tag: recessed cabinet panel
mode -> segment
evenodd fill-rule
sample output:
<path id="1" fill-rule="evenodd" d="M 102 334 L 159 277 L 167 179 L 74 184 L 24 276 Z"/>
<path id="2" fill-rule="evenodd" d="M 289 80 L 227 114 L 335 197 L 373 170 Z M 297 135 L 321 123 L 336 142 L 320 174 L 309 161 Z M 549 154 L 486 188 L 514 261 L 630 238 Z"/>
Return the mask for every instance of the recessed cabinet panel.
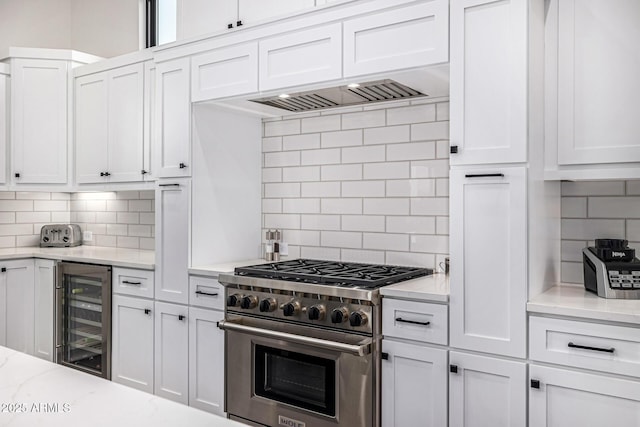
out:
<path id="1" fill-rule="evenodd" d="M 557 55 L 557 97 L 558 119 L 557 136 L 550 135 L 558 142 L 558 164 L 563 165 L 602 163 L 633 162 L 640 160 L 640 121 L 638 117 L 637 101 L 640 97 L 640 50 L 637 45 L 640 14 L 640 2 L 627 0 L 553 0 L 558 10 Z"/>
<path id="2" fill-rule="evenodd" d="M 269 38 L 259 43 L 259 74 L 261 91 L 337 79 L 342 78 L 341 24 L 335 24 L 296 32 L 277 37 Z"/>
<path id="3" fill-rule="evenodd" d="M 55 276 L 55 262 L 51 260 L 35 259 L 34 288 L 34 350 L 33 355 L 49 361 L 53 362 L 54 358 L 54 326 L 52 320 L 54 317 L 54 298 Z"/>
<path id="4" fill-rule="evenodd" d="M 416 5 L 383 12 L 344 22 L 344 77 L 349 77 L 374 73 L 423 66 L 448 61 L 449 2 L 445 0 L 432 0 Z"/>
<path id="5" fill-rule="evenodd" d="M 12 261 L 2 265 L 6 268 L 6 271 L 0 273 L 5 276 L 6 284 L 6 299 L 2 300 L 1 304 L 6 304 L 6 347 L 28 354 L 33 354 L 34 334 L 34 259 Z"/>
<path id="6" fill-rule="evenodd" d="M 523 0 L 464 0 L 451 3 L 451 134 L 450 145 L 458 147 L 458 152 L 451 155 L 450 162 L 455 165 L 464 164 L 509 163 L 526 161 L 527 123 L 527 2 Z"/>
<path id="7" fill-rule="evenodd" d="M 177 40 L 181 40 L 210 33 L 218 33 L 227 30 L 228 24 L 235 24 L 238 18 L 238 0 L 177 0 Z"/>
<path id="8" fill-rule="evenodd" d="M 0 184 L 4 184 L 6 181 L 6 159 L 8 135 L 8 104 L 9 100 L 8 93 L 8 88 L 9 84 L 7 75 L 0 73 Z"/>
<path id="9" fill-rule="evenodd" d="M 154 393 L 159 396 L 188 405 L 188 389 L 189 361 L 188 354 L 189 350 L 188 343 L 189 338 L 188 317 L 188 306 L 155 302 L 155 364 Z"/>
<path id="10" fill-rule="evenodd" d="M 108 111 L 108 105 L 107 72 L 80 77 L 75 80 L 75 129 L 76 163 L 76 182 L 83 183 L 102 182 L 105 178 L 99 174 L 108 170 L 108 123 L 107 119 Z"/>
<path id="11" fill-rule="evenodd" d="M 238 0 L 238 16 L 244 25 L 266 20 L 272 18 L 289 14 L 300 10 L 311 9 L 315 6 L 315 0 Z"/>
<path id="12" fill-rule="evenodd" d="M 451 255 L 459 268 L 451 268 L 450 284 L 451 288 L 450 303 L 450 343 L 455 347 L 517 357 L 525 357 L 526 345 L 526 322 L 527 256 L 526 169 L 521 167 L 485 170 L 455 169 L 451 171 L 450 227 Z"/>
<path id="13" fill-rule="evenodd" d="M 258 46 L 256 42 L 225 49 L 221 49 L 192 57 L 192 98 L 194 102 L 250 93 L 258 91 Z"/>

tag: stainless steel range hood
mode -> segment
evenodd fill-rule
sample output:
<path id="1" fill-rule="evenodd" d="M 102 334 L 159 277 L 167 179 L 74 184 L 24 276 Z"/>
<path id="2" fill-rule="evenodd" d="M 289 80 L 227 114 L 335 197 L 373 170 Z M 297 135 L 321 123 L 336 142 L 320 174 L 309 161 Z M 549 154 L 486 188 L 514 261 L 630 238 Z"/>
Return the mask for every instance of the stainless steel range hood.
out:
<path id="1" fill-rule="evenodd" d="M 368 103 L 424 97 L 428 95 L 391 79 L 386 79 L 355 84 L 300 92 L 250 100 L 250 101 L 285 110 L 291 112 L 299 112 L 346 106 L 350 106 Z"/>

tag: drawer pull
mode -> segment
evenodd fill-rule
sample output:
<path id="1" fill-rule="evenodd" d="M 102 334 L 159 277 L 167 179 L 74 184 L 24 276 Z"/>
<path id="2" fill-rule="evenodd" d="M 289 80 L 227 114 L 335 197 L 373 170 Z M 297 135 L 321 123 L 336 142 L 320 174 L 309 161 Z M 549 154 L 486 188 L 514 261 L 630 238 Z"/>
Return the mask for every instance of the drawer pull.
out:
<path id="1" fill-rule="evenodd" d="M 196 293 L 195 294 L 201 295 L 214 297 L 220 295 L 217 293 L 209 293 L 198 290 L 194 292 Z"/>
<path id="2" fill-rule="evenodd" d="M 123 284 L 136 285 L 140 285 L 143 283 L 139 282 L 136 282 L 125 280 L 122 281 Z"/>
<path id="3" fill-rule="evenodd" d="M 574 342 L 569 342 L 568 345 L 569 348 L 574 348 L 602 352 L 613 353 L 615 352 L 615 348 L 603 348 L 587 346 L 578 345 L 573 343 Z"/>
<path id="4" fill-rule="evenodd" d="M 426 326 L 430 325 L 430 322 L 423 322 L 407 320 L 400 318 L 398 318 L 394 319 L 398 322 L 413 324 L 424 326 Z"/>
<path id="5" fill-rule="evenodd" d="M 500 173 L 488 173 L 486 174 L 466 174 L 465 177 L 468 178 L 481 178 L 500 177 L 504 177 L 504 174 Z"/>

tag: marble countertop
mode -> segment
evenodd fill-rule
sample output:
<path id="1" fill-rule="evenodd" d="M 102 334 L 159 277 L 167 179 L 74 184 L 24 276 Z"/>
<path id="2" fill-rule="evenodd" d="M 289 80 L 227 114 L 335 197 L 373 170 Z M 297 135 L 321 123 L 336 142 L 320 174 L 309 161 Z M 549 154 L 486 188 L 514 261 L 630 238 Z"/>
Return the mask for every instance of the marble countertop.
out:
<path id="1" fill-rule="evenodd" d="M 194 266 L 188 269 L 189 274 L 216 277 L 222 273 L 233 273 L 235 268 L 240 267 L 267 263 L 273 261 L 265 261 L 264 259 L 258 258 L 259 259 L 242 260 L 238 261 L 215 264 L 199 266 Z"/>
<path id="2" fill-rule="evenodd" d="M 424 301 L 448 303 L 450 291 L 448 275 L 435 273 L 435 274 L 415 279 L 384 287 L 380 289 L 380 294 L 386 297 L 390 297 L 407 299 Z"/>
<path id="3" fill-rule="evenodd" d="M 562 284 L 553 287 L 538 296 L 531 298 L 527 305 L 528 312 L 534 314 L 545 314 L 567 316 L 588 319 L 636 324 L 640 325 L 640 300 L 626 300 L 601 298 L 592 293 L 585 291 L 584 287 L 580 286 Z"/>
<path id="4" fill-rule="evenodd" d="M 162 427 L 188 426 L 193 427 L 241 427 L 245 425 L 203 411 L 87 374 L 2 347 L 0 347 L 0 426 L 26 426 L 69 427 L 74 426 L 109 427 L 113 426 Z"/>
<path id="5" fill-rule="evenodd" d="M 0 261 L 5 260 L 29 258 L 38 258 L 89 263 L 110 265 L 122 267 L 153 270 L 155 267 L 155 252 L 148 250 L 91 246 L 80 245 L 80 246 L 65 248 L 48 248 L 32 247 L 10 248 L 0 249 Z"/>

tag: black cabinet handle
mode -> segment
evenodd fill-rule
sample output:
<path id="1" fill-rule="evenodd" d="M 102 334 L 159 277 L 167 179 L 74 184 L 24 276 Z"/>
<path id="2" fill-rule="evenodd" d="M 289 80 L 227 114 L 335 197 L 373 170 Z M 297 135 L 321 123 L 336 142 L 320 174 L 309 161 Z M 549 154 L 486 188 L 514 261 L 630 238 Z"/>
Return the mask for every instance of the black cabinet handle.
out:
<path id="1" fill-rule="evenodd" d="M 145 309 L 144 312 L 147 316 L 148 315 L 151 313 L 151 310 L 149 309 Z"/>
<path id="2" fill-rule="evenodd" d="M 407 320 L 400 318 L 396 318 L 395 321 L 405 323 L 414 324 L 423 326 L 427 326 L 430 325 L 430 322 L 423 322 Z"/>
<path id="3" fill-rule="evenodd" d="M 451 146 L 450 147 L 450 154 L 457 154 L 458 152 L 458 147 L 457 145 L 453 145 Z"/>
<path id="4" fill-rule="evenodd" d="M 111 175 L 109 172 L 105 172 L 105 175 L 103 176 L 107 176 L 107 177 Z"/>
<path id="5" fill-rule="evenodd" d="M 186 164 L 181 162 L 180 164 L 179 162 L 179 168 L 182 169 L 186 168 L 187 166 Z"/>
<path id="6" fill-rule="evenodd" d="M 243 25 L 242 21 L 240 20 L 239 19 L 236 23 L 236 26 L 239 27 Z"/>
<path id="7" fill-rule="evenodd" d="M 450 369 L 449 367 L 450 373 L 458 373 L 458 366 L 456 365 L 450 365 Z"/>
<path id="8" fill-rule="evenodd" d="M 104 173 L 105 172 L 100 172 L 100 176 L 102 177 L 105 176 Z"/>
<path id="9" fill-rule="evenodd" d="M 195 294 L 209 296 L 217 296 L 220 294 L 216 293 L 209 293 L 198 290 L 195 293 Z"/>
<path id="10" fill-rule="evenodd" d="M 381 356 L 382 360 L 388 360 L 389 358 L 389 353 L 383 352 L 382 351 Z"/>
<path id="11" fill-rule="evenodd" d="M 167 184 L 159 184 L 159 187 L 178 187 L 181 185 L 177 183 L 169 183 Z"/>
<path id="12" fill-rule="evenodd" d="M 602 352 L 613 353 L 615 352 L 615 348 L 603 348 L 587 346 L 577 345 L 579 344 L 574 344 L 573 342 L 569 342 L 568 345 L 569 348 L 574 348 L 586 350 Z"/>
<path id="13" fill-rule="evenodd" d="M 6 272 L 7 270 L 7 268 L 6 267 L 2 267 L 1 269 L 0 267 L 0 272 Z"/>
<path id="14" fill-rule="evenodd" d="M 139 282 L 134 282 L 126 280 L 124 280 L 121 282 L 125 284 L 136 285 L 140 285 L 143 283 Z"/>
<path id="15" fill-rule="evenodd" d="M 178 315 L 178 320 L 182 321 L 186 318 L 185 317 L 184 315 Z"/>
<path id="16" fill-rule="evenodd" d="M 142 171 L 141 169 L 141 174 L 144 175 L 148 173 L 149 172 L 143 169 Z"/>
<path id="17" fill-rule="evenodd" d="M 231 23 L 230 22 L 227 26 L 228 29 L 233 29 L 233 24 Z"/>
<path id="18" fill-rule="evenodd" d="M 540 381 L 536 379 L 532 379 L 531 378 L 530 383 L 531 388 L 536 389 L 540 389 Z"/>
<path id="19" fill-rule="evenodd" d="M 491 174 L 466 174 L 465 177 L 468 178 L 475 178 L 494 177 L 504 177 L 504 174 L 500 173 L 493 173 Z"/>
<path id="20" fill-rule="evenodd" d="M 20 173 L 15 173 L 14 176 L 16 178 L 20 178 Z"/>

